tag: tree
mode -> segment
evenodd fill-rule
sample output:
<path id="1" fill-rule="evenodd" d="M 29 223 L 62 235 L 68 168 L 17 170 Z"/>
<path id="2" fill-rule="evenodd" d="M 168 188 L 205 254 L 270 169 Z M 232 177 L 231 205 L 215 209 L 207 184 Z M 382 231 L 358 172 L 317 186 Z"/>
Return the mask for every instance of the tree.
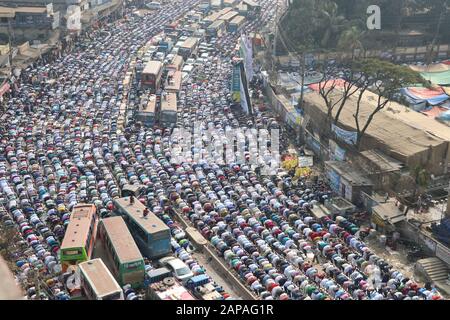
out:
<path id="1" fill-rule="evenodd" d="M 351 26 L 350 28 L 346 30 L 341 34 L 339 39 L 338 42 L 338 49 L 343 51 L 346 50 L 350 50 L 352 53 L 352 60 L 354 57 L 354 53 L 355 49 L 359 49 L 363 50 L 364 48 L 363 44 L 362 44 L 361 40 L 365 33 L 362 31 L 356 26 Z"/>
<path id="2" fill-rule="evenodd" d="M 392 100 L 399 89 L 408 85 L 419 84 L 428 85 L 418 73 L 406 67 L 397 65 L 386 61 L 375 59 L 365 59 L 357 61 L 353 65 L 353 72 L 359 73 L 360 77 L 356 80 L 359 88 L 357 95 L 356 109 L 353 115 L 355 122 L 357 133 L 357 138 L 356 145 L 359 150 L 361 143 L 363 137 L 374 118 L 377 113 L 384 109 L 387 104 Z M 366 120 L 359 116 L 364 105 L 366 110 L 368 105 L 363 99 L 365 95 L 369 90 L 377 95 L 375 106 L 371 108 Z M 354 82 L 353 78 L 347 81 Z"/>
<path id="3" fill-rule="evenodd" d="M 356 74 L 351 66 L 351 62 L 348 64 L 344 62 L 340 64 L 334 63 L 323 63 L 321 66 L 321 71 L 323 76 L 319 84 L 319 94 L 324 101 L 327 108 L 327 130 L 331 131 L 331 123 L 337 124 L 340 115 L 348 99 L 358 91 L 358 82 L 362 79 L 362 75 Z M 343 86 L 338 91 L 337 86 Z M 346 81 L 345 79 L 352 79 L 352 81 Z M 343 75 L 344 79 L 341 79 Z"/>
<path id="4" fill-rule="evenodd" d="M 320 4 L 320 9 L 319 14 L 320 20 L 320 24 L 325 30 L 320 43 L 322 47 L 328 48 L 330 45 L 330 39 L 340 33 L 346 27 L 348 22 L 343 15 L 340 15 L 338 11 L 338 6 L 335 2 L 326 0 Z"/>

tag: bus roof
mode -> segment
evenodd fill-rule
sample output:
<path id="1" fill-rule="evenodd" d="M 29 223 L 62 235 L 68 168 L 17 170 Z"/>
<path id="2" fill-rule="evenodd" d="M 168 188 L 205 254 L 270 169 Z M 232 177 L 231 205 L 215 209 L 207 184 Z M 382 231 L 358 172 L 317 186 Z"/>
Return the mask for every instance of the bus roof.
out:
<path id="1" fill-rule="evenodd" d="M 74 207 L 70 219 L 61 247 L 63 249 L 81 247 L 85 246 L 87 237 L 88 237 L 92 216 L 96 211 L 95 205 L 91 204 L 79 204 Z"/>
<path id="2" fill-rule="evenodd" d="M 139 112 L 144 113 L 155 113 L 156 107 L 156 96 L 154 95 L 150 95 L 149 98 L 149 102 L 148 100 L 147 104 L 144 104 L 139 107 Z"/>
<path id="3" fill-rule="evenodd" d="M 151 60 L 153 61 L 149 61 L 145 66 L 143 72 L 145 74 L 152 74 L 154 75 L 159 74 L 162 68 L 162 63 L 159 61 Z"/>
<path id="4" fill-rule="evenodd" d="M 175 55 L 171 62 L 168 66 L 168 68 L 175 68 L 177 69 L 181 68 L 182 65 L 184 61 L 182 56 L 180 55 Z"/>
<path id="5" fill-rule="evenodd" d="M 143 215 L 143 211 L 145 207 L 136 197 L 133 205 L 130 205 L 129 197 L 124 197 L 115 200 L 116 204 L 120 206 L 131 218 L 145 230 L 149 233 L 156 233 L 160 231 L 169 231 L 169 227 L 162 222 L 158 217 L 151 212 L 144 219 Z"/>
<path id="6" fill-rule="evenodd" d="M 161 99 L 161 111 L 177 111 L 177 101 L 176 94 L 174 93 L 167 93 L 166 97 Z"/>
<path id="7" fill-rule="evenodd" d="M 245 19 L 245 17 L 243 16 L 237 16 L 231 20 L 230 23 L 231 24 L 236 24 L 238 25 L 242 23 Z"/>
<path id="8" fill-rule="evenodd" d="M 234 17 L 238 15 L 238 13 L 234 11 L 231 11 L 223 15 L 218 19 L 222 20 L 229 21 L 234 18 Z"/>
<path id="9" fill-rule="evenodd" d="M 229 12 L 233 10 L 233 8 L 229 7 L 225 7 L 227 8 L 224 8 L 217 12 L 221 14 L 219 15 L 224 15 Z"/>
<path id="10" fill-rule="evenodd" d="M 172 75 L 172 81 L 168 83 L 165 87 L 165 90 L 169 91 L 167 92 L 179 91 L 181 88 L 181 82 L 182 76 L 181 71 L 174 71 L 169 73 L 168 75 Z"/>
<path id="11" fill-rule="evenodd" d="M 111 242 L 121 263 L 133 262 L 138 260 L 142 260 L 143 258 L 134 240 L 125 223 L 125 222 L 121 216 L 116 216 L 103 219 L 101 221 L 107 232 Z"/>
<path id="12" fill-rule="evenodd" d="M 80 270 L 89 281 L 91 285 L 97 296 L 101 297 L 118 291 L 123 291 L 109 270 L 104 263 L 100 258 L 96 258 L 79 264 Z"/>
<path id="13" fill-rule="evenodd" d="M 181 47 L 184 48 L 186 48 L 190 49 L 194 47 L 197 43 L 198 42 L 198 38 L 195 38 L 191 37 L 187 39 L 183 42 L 183 43 Z"/>
<path id="14" fill-rule="evenodd" d="M 222 14 L 221 12 L 215 12 L 213 13 L 208 16 L 204 18 L 204 21 L 211 22 L 213 22 L 217 20 Z"/>
<path id="15" fill-rule="evenodd" d="M 208 29 L 214 29 L 219 27 L 225 23 L 224 20 L 218 20 L 216 21 L 209 26 L 208 25 Z"/>

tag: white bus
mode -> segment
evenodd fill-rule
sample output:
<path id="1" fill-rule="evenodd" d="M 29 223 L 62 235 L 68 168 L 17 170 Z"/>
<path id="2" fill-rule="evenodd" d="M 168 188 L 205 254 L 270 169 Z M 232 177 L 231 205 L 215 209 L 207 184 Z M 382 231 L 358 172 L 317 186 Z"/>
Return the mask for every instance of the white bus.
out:
<path id="1" fill-rule="evenodd" d="M 84 294 L 88 300 L 124 300 L 124 296 L 123 291 L 109 270 L 101 259 L 97 258 L 79 264 L 81 288 Z"/>

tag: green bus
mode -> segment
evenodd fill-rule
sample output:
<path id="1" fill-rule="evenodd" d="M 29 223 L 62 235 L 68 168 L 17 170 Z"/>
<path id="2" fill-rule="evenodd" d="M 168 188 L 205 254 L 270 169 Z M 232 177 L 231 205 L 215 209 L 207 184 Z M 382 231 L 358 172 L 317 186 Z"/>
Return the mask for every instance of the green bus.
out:
<path id="1" fill-rule="evenodd" d="M 143 286 L 145 271 L 145 266 L 143 258 L 121 215 L 100 220 L 99 228 L 99 238 L 105 250 L 106 256 L 105 262 L 120 285 L 130 284 L 134 289 Z"/>
<path id="2" fill-rule="evenodd" d="M 63 273 L 67 271 L 68 267 L 90 259 L 93 251 L 97 229 L 97 217 L 95 204 L 79 204 L 74 207 L 71 215 L 60 250 L 60 260 Z"/>

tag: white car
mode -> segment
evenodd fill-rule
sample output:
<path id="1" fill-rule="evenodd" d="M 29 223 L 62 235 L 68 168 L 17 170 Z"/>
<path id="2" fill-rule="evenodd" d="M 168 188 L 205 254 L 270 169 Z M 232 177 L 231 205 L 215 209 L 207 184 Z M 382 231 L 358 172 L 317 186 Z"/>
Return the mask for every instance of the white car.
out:
<path id="1" fill-rule="evenodd" d="M 187 265 L 181 260 L 178 258 L 172 257 L 168 256 L 170 257 L 166 257 L 159 259 L 159 264 L 172 270 L 174 277 L 184 284 L 191 278 L 194 276 L 194 275 Z"/>

